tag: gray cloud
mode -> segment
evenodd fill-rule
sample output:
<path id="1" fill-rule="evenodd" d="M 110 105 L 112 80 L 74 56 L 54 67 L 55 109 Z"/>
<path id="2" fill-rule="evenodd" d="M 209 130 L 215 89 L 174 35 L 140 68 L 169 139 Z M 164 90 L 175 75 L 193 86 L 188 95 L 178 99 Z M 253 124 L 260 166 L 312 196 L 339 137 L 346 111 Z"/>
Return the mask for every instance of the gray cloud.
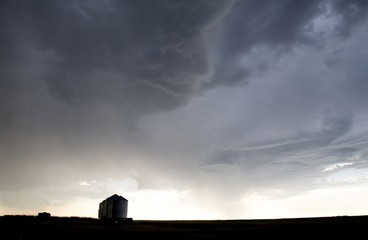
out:
<path id="1" fill-rule="evenodd" d="M 276 55 L 286 51 L 290 51 L 293 47 L 301 45 L 319 45 L 321 40 L 320 33 L 314 31 L 311 27 L 316 18 L 323 16 L 329 18 L 333 13 L 342 18 L 335 22 L 332 30 L 343 37 L 348 36 L 351 29 L 358 23 L 362 22 L 366 17 L 367 5 L 365 1 L 297 1 L 275 1 L 238 1 L 234 8 L 234 11 L 224 21 L 222 31 L 216 51 L 219 56 L 217 58 L 214 77 L 208 86 L 215 86 L 225 84 L 231 85 L 248 80 L 249 76 L 254 69 L 250 70 L 248 66 L 239 64 L 239 59 L 248 54 L 257 47 L 270 46 L 278 51 Z M 268 63 L 267 61 L 258 65 L 262 68 L 267 67 Z"/>
<path id="2" fill-rule="evenodd" d="M 346 0 L 337 0 L 339 1 L 334 1 L 333 0 L 332 5 L 336 12 L 344 19 L 338 27 L 337 29 L 339 33 L 346 36 L 351 34 L 351 30 L 354 26 L 356 24 L 364 20 L 367 16 L 368 3 L 366 1 L 362 0 L 344 1 Z"/>
<path id="3" fill-rule="evenodd" d="M 209 54 L 208 39 L 213 35 L 203 30 L 232 2 L 218 1 L 200 1 L 183 3 L 179 1 L 156 1 L 148 4 L 137 1 L 81 1 L 66 3 L 58 1 L 34 1 L 18 3 L 10 2 L 3 2 L 3 23 L 4 27 L 3 56 L 8 57 L 9 65 L 22 58 L 22 52 L 16 53 L 20 48 L 32 55 L 49 53 L 47 61 L 53 61 L 52 69 L 44 69 L 43 78 L 51 94 L 61 100 L 74 103 L 104 101 L 120 108 L 126 119 L 154 110 L 169 110 L 181 105 L 203 87 L 246 81 L 253 70 L 239 64 L 239 59 L 256 46 L 268 43 L 274 47 L 289 48 L 295 44 L 303 43 L 306 38 L 303 28 L 320 12 L 323 4 L 319 1 L 284 1 L 276 3 L 272 1 L 253 2 L 239 1 L 234 6 L 234 10 L 223 20 L 221 34 L 216 46 L 217 55 Z M 341 1 L 331 5 L 344 19 L 341 24 L 346 32 L 365 16 L 366 7 L 364 2 L 351 2 L 346 9 L 347 2 Z M 214 74 L 201 88 L 201 83 L 211 69 L 211 63 L 215 66 Z M 36 56 L 30 55 L 29 62 Z M 211 57 L 219 59 L 215 61 Z"/>
<path id="4" fill-rule="evenodd" d="M 111 190 L 106 182 L 107 178 L 121 179 L 125 177 L 135 179 L 138 189 L 191 189 L 202 203 L 215 199 L 219 201 L 239 198 L 252 187 L 281 185 L 298 193 L 315 187 L 315 182 L 327 178 L 332 171 L 322 171 L 329 165 L 354 162 L 350 165 L 342 165 L 341 169 L 366 168 L 368 87 L 366 65 L 368 52 L 365 46 L 368 38 L 364 27 L 367 22 L 367 1 L 175 1 L 171 0 L 149 1 L 47 1 L 0 1 L 0 12 L 0 186 L 1 192 L 14 192 L 0 199 L 0 204 L 9 205 L 13 196 L 26 189 L 42 189 L 51 198 L 61 198 L 68 192 L 93 198 L 102 197 Z M 82 191 L 72 184 L 91 179 L 104 183 L 97 188 Z M 66 185 L 64 190 L 56 190 Z"/>
<path id="5" fill-rule="evenodd" d="M 171 109 L 180 105 L 192 94 L 195 83 L 208 69 L 204 39 L 207 35 L 202 31 L 224 7 L 227 3 L 223 1 L 200 1 L 183 3 L 179 1 L 158 1 L 146 3 L 139 1 L 80 1 L 65 3 L 58 1 L 24 1 L 19 8 L 19 3 L 11 2 L 4 3 L 3 11 L 14 14 L 3 14 L 3 21 L 8 29 L 5 45 L 13 43 L 14 47 L 6 51 L 14 51 L 2 56 L 16 57 L 15 51 L 20 48 L 30 49 L 40 53 L 51 52 L 50 61 L 55 61 L 52 69 L 44 69 L 44 80 L 50 93 L 60 100 L 73 103 L 104 101 L 120 108 L 125 114 L 125 118 L 157 109 Z"/>

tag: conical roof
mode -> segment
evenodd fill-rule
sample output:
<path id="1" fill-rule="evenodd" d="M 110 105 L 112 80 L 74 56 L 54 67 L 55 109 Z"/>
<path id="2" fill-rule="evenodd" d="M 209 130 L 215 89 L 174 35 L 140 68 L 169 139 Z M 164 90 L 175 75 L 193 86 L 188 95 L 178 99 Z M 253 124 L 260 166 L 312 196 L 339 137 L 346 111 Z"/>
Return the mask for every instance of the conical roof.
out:
<path id="1" fill-rule="evenodd" d="M 116 194 L 115 194 L 111 196 L 106 199 L 107 200 L 114 200 L 121 199 L 127 201 L 129 201 L 123 197 Z"/>

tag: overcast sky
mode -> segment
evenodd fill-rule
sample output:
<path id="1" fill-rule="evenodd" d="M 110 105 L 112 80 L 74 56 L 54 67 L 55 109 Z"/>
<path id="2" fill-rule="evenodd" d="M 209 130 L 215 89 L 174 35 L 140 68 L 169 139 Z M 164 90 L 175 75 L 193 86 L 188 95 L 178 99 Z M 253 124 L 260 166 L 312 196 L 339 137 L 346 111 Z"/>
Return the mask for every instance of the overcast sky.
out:
<path id="1" fill-rule="evenodd" d="M 364 0 L 260 0 L 51 0 L 0 0 L 0 214 L 35 214 L 46 210 L 53 215 L 97 217 L 98 203 L 116 192 L 129 200 L 128 216 L 137 219 L 211 219 L 305 217 L 368 214 L 368 1 Z"/>

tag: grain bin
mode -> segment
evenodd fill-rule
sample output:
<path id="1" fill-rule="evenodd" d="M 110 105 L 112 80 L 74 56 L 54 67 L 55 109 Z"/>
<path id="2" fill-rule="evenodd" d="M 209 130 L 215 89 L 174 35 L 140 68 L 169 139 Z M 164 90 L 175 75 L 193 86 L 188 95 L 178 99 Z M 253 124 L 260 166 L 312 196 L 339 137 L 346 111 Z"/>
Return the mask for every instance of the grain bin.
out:
<path id="1" fill-rule="evenodd" d="M 127 219 L 128 205 L 128 200 L 123 197 L 116 194 L 114 194 L 100 203 L 99 206 L 99 218 L 102 220 L 123 221 Z"/>

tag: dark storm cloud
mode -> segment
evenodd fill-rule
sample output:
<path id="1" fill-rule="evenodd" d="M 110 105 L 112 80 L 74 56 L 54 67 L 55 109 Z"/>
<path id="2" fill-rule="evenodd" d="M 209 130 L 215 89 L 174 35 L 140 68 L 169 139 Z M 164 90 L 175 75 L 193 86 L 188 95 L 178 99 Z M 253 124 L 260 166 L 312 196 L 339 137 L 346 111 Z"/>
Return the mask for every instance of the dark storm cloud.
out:
<path id="1" fill-rule="evenodd" d="M 17 54 L 17 49 L 32 48 L 42 52 L 51 51 L 57 59 L 54 68 L 46 71 L 44 78 L 52 95 L 63 101 L 77 104 L 82 102 L 105 101 L 118 106 L 129 115 L 138 114 L 156 109 L 171 109 L 186 101 L 192 93 L 194 84 L 208 69 L 208 62 L 203 44 L 203 29 L 224 7 L 227 3 L 223 1 L 74 1 L 68 2 L 58 1 L 9 1 L 2 4 L 2 33 L 5 37 L 2 44 L 3 58 L 14 64 L 22 57 L 21 53 Z"/>
<path id="2" fill-rule="evenodd" d="M 0 100 L 1 160 L 4 179 L 8 179 L 20 164 L 25 167 L 20 170 L 27 181 L 18 181 L 28 186 L 41 181 L 32 177 L 34 168 L 45 169 L 44 162 L 52 162 L 55 157 L 60 155 L 63 163 L 84 162 L 86 152 L 91 152 L 92 144 L 105 153 L 106 146 L 114 146 L 114 142 L 124 143 L 128 137 L 122 129 L 132 123 L 144 113 L 159 110 L 173 109 L 185 102 L 192 94 L 195 82 L 199 76 L 206 73 L 208 66 L 203 40 L 206 36 L 204 29 L 228 3 L 220 1 L 110 1 L 34 1 L 2 1 L 0 10 L 1 38 L 0 50 L 2 67 L 0 71 Z"/>
<path id="3" fill-rule="evenodd" d="M 164 187 L 193 190 L 200 200 L 205 194 L 210 202 L 222 202 L 239 197 L 252 187 L 284 183 L 291 179 L 303 190 L 306 182 L 325 176 L 339 166 L 365 169 L 367 156 L 366 115 L 368 88 L 366 65 L 367 54 L 366 45 L 367 36 L 363 28 L 367 18 L 367 1 L 293 1 L 161 0 L 81 1 L 42 0 L 26 1 L 0 1 L 0 189 L 5 191 L 44 189 L 61 198 L 69 191 L 78 195 L 80 183 L 102 182 L 102 188 L 82 193 L 86 196 L 103 196 L 109 191 L 109 177 L 121 180 L 122 176 L 133 179 L 139 189 L 160 189 Z M 2 204 L 8 204 L 14 194 L 0 200 Z"/>
<path id="4" fill-rule="evenodd" d="M 320 36 L 314 34 L 310 35 L 308 31 L 309 26 L 315 17 L 325 14 L 332 14 L 327 12 L 332 11 L 341 18 L 341 22 L 337 23 L 334 30 L 342 36 L 347 36 L 351 29 L 355 24 L 359 23 L 367 17 L 367 1 L 320 1 L 316 0 L 308 1 L 301 1 L 285 0 L 283 1 L 239 1 L 235 4 L 234 9 L 223 22 L 222 32 L 219 38 L 217 51 L 219 55 L 216 65 L 214 77 L 208 86 L 227 84 L 231 85 L 248 80 L 251 73 L 256 69 L 250 69 L 248 66 L 239 64 L 240 58 L 247 54 L 257 47 L 269 46 L 273 49 L 278 49 L 276 56 L 281 52 L 288 51 L 294 47 L 305 44 L 310 45 L 314 45 L 320 41 Z M 268 62 L 263 62 L 258 66 L 262 68 L 267 67 Z"/>
<path id="5" fill-rule="evenodd" d="M 303 27 L 318 13 L 318 4 L 321 1 L 240 1 L 235 5 L 233 13 L 225 19 L 223 31 L 220 38 L 218 51 L 220 56 L 216 67 L 214 80 L 208 85 L 216 85 L 225 83 L 231 85 L 242 81 L 246 81 L 250 70 L 243 66 L 239 66 L 239 62 L 240 58 L 249 52 L 253 47 L 268 44 L 282 48 L 289 48 L 293 45 L 300 42 L 304 39 Z"/>
<path id="6" fill-rule="evenodd" d="M 281 143 L 279 142 L 275 144 L 269 143 L 271 144 L 265 145 L 268 147 L 258 149 L 256 148 L 249 151 L 245 151 L 246 156 L 242 156 L 241 151 L 225 151 L 217 158 L 226 163 L 226 159 L 232 162 L 236 159 L 243 159 L 246 161 L 251 161 L 257 157 L 260 153 L 268 155 L 268 159 L 272 161 L 272 155 L 280 153 L 285 153 L 297 151 L 301 151 L 307 149 L 313 149 L 319 147 L 327 146 L 333 141 L 337 139 L 345 134 L 351 129 L 353 122 L 353 118 L 348 114 L 342 117 L 340 116 L 335 116 L 330 113 L 328 113 L 324 116 L 320 132 L 309 136 L 305 136 L 301 139 L 293 139 L 287 140 Z"/>
<path id="7" fill-rule="evenodd" d="M 354 0 L 350 1 L 342 0 L 339 0 L 335 1 L 331 1 L 331 3 L 336 12 L 345 20 L 339 25 L 337 30 L 341 35 L 348 36 L 351 34 L 351 28 L 356 24 L 367 18 L 368 12 L 368 2 L 364 0 Z"/>
<path id="8" fill-rule="evenodd" d="M 205 171 L 212 170 L 215 165 L 232 166 L 242 170 L 244 175 L 239 177 L 245 182 L 250 181 L 254 181 L 253 185 L 264 186 L 276 185 L 280 183 L 287 183 L 293 180 L 301 181 L 301 176 L 305 180 L 303 188 L 307 188 L 308 182 L 312 179 L 322 178 L 330 173 L 324 171 L 326 166 L 348 162 L 354 168 L 364 168 L 368 165 L 364 159 L 367 154 L 366 147 L 368 143 L 366 136 L 362 133 L 350 136 L 350 132 L 354 124 L 352 114 L 339 111 L 335 113 L 328 112 L 324 114 L 319 131 L 312 134 L 299 134 L 298 136 L 285 139 L 278 139 L 275 141 L 267 141 L 252 145 L 250 144 L 245 147 L 229 148 L 216 151 L 209 161 L 204 162 L 202 169 Z"/>
<path id="9" fill-rule="evenodd" d="M 306 38 L 304 28 L 314 17 L 323 11 L 322 6 L 329 4 L 319 1 L 238 1 L 221 24 L 220 36 L 216 43 L 209 41 L 214 35 L 206 28 L 232 1 L 69 1 L 2 1 L 2 60 L 9 69 L 15 65 L 23 69 L 28 63 L 24 55 L 32 62 L 32 54 L 50 52 L 54 54 L 47 60 L 55 62 L 51 68 L 43 70 L 42 80 L 46 82 L 48 91 L 59 100 L 74 104 L 103 101 L 113 105 L 123 112 L 124 118 L 134 120 L 137 115 L 156 110 L 171 110 L 181 105 L 203 88 L 216 85 L 229 84 L 246 81 L 255 69 L 239 64 L 239 59 L 256 46 L 264 44 L 282 48 L 289 48 L 294 45 L 302 43 Z M 345 33 L 366 15 L 366 3 L 362 1 L 339 1 L 331 5 L 343 18 L 342 25 Z M 12 89 L 11 73 L 2 72 L 2 89 Z M 268 62 L 261 62 L 259 67 L 266 67 Z M 212 47 L 216 47 L 217 51 L 210 53 Z M 213 74 L 209 73 L 214 66 Z M 19 89 L 15 86 L 13 92 Z"/>

